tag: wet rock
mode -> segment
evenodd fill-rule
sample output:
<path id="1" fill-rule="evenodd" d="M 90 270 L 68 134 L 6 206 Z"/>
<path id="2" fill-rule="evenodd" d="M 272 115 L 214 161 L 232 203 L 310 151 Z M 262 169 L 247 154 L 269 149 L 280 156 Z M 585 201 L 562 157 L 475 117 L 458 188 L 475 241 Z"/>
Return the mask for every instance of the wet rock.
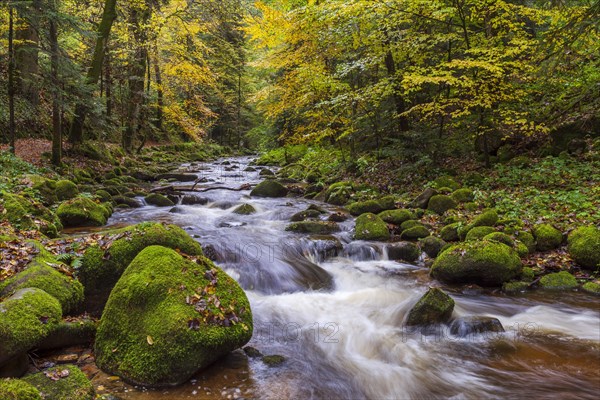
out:
<path id="1" fill-rule="evenodd" d="M 420 243 L 423 250 L 429 257 L 434 258 L 438 256 L 438 255 L 447 244 L 444 240 L 441 239 L 434 236 L 429 236 L 425 238 L 420 240 Z"/>
<path id="2" fill-rule="evenodd" d="M 440 289 L 436 288 L 430 288 L 427 292 L 415 305 L 410 311 L 407 318 L 406 323 L 407 326 L 426 326 L 440 323 L 444 323 L 448 321 L 452 315 L 455 304 L 454 300 Z"/>
<path id="3" fill-rule="evenodd" d="M 167 174 L 161 174 L 157 176 L 157 180 L 169 180 L 181 182 L 193 182 L 197 180 L 198 176 L 197 175 L 189 174 L 169 173 Z"/>
<path id="4" fill-rule="evenodd" d="M 345 222 L 350 217 L 346 214 L 341 212 L 337 212 L 330 215 L 327 220 L 333 222 Z"/>
<path id="5" fill-rule="evenodd" d="M 508 282 L 503 284 L 502 289 L 505 293 L 513 294 L 514 293 L 523 293 L 527 291 L 531 283 L 519 281 L 517 282 Z"/>
<path id="6" fill-rule="evenodd" d="M 315 235 L 308 238 L 313 242 L 319 256 L 323 259 L 325 259 L 333 257 L 337 257 L 343 249 L 343 246 L 339 239 L 334 236 L 328 235 Z"/>
<path id="7" fill-rule="evenodd" d="M 154 193 L 145 197 L 145 200 L 147 204 L 153 205 L 159 207 L 171 207 L 175 205 L 175 203 L 168 198 L 160 194 Z"/>
<path id="8" fill-rule="evenodd" d="M 279 355 L 269 355 L 267 356 L 263 356 L 262 359 L 263 363 L 270 367 L 275 367 L 279 366 L 284 363 L 287 359 L 283 356 Z"/>
<path id="9" fill-rule="evenodd" d="M 181 204 L 184 205 L 205 205 L 208 203 L 208 199 L 206 198 L 194 195 L 184 195 L 181 200 Z"/>
<path id="10" fill-rule="evenodd" d="M 401 239 L 404 240 L 416 240 L 424 238 L 430 236 L 430 232 L 429 231 L 426 227 L 422 226 L 416 226 L 402 231 L 401 235 Z"/>
<path id="11" fill-rule="evenodd" d="M 250 167 L 245 168 L 244 171 L 245 172 L 256 172 L 256 169 L 252 167 L 248 166 Z"/>
<path id="12" fill-rule="evenodd" d="M 567 290 L 576 288 L 578 285 L 577 279 L 571 274 L 566 271 L 560 271 L 562 272 L 548 274 L 542 277 L 539 283 L 541 288 L 552 290 Z"/>
<path id="13" fill-rule="evenodd" d="M 220 262 L 224 259 L 222 257 L 213 245 L 204 245 L 202 247 L 205 257 L 214 262 Z"/>
<path id="14" fill-rule="evenodd" d="M 303 221 L 301 222 L 295 222 L 287 226 L 285 230 L 298 233 L 311 234 L 318 234 L 325 235 L 333 233 L 340 231 L 340 227 L 336 223 L 327 221 Z"/>
<path id="15" fill-rule="evenodd" d="M 252 190 L 250 194 L 251 196 L 272 198 L 285 197 L 288 193 L 288 189 L 281 184 L 273 180 L 265 180 L 258 185 Z"/>
<path id="16" fill-rule="evenodd" d="M 505 332 L 505 331 L 501 323 L 497 318 L 481 316 L 471 316 L 467 317 L 459 317 L 452 322 L 450 326 L 450 333 L 455 336 L 464 337 L 487 333 L 494 333 Z"/>
<path id="17" fill-rule="evenodd" d="M 388 256 L 390 260 L 399 261 L 414 262 L 418 260 L 421 254 L 421 250 L 416 244 L 408 242 L 404 242 L 400 243 L 395 243 L 387 246 Z"/>
<path id="18" fill-rule="evenodd" d="M 185 214 L 186 212 L 186 211 L 183 207 L 178 206 L 171 208 L 169 211 L 169 213 L 178 214 Z"/>
<path id="19" fill-rule="evenodd" d="M 256 209 L 251 205 L 246 203 L 237 207 L 233 212 L 233 213 L 241 215 L 250 215 L 256 213 Z"/>
<path id="20" fill-rule="evenodd" d="M 118 206 L 124 205 L 130 208 L 141 208 L 142 206 L 141 202 L 136 199 L 134 199 L 124 196 L 114 196 L 113 198 L 113 202 Z"/>
<path id="21" fill-rule="evenodd" d="M 38 373 L 26 376 L 23 380 L 36 388 L 39 392 L 44 394 L 44 399 L 77 400 L 93 400 L 95 397 L 95 391 L 93 386 L 84 373 L 79 368 L 74 365 L 60 365 Z"/>
<path id="22" fill-rule="evenodd" d="M 261 352 L 257 349 L 253 347 L 249 346 L 247 346 L 243 348 L 243 350 L 248 357 L 253 358 L 258 358 L 263 356 Z"/>
<path id="23" fill-rule="evenodd" d="M 270 177 L 275 176 L 274 172 L 268 169 L 262 169 L 259 174 L 259 176 L 264 177 Z"/>
<path id="24" fill-rule="evenodd" d="M 430 200 L 433 196 L 437 195 L 438 193 L 435 189 L 431 188 L 427 188 L 415 199 L 409 204 L 409 208 L 414 208 L 427 209 L 428 204 Z"/>
<path id="25" fill-rule="evenodd" d="M 230 221 L 224 221 L 226 222 L 221 222 L 219 225 L 219 227 L 224 228 L 233 228 L 242 227 L 247 225 L 248 224 L 244 222 Z"/>
<path id="26" fill-rule="evenodd" d="M 290 220 L 293 222 L 299 222 L 304 221 L 308 219 L 319 219 L 321 215 L 322 214 L 318 211 L 314 210 L 304 210 L 293 215 Z"/>

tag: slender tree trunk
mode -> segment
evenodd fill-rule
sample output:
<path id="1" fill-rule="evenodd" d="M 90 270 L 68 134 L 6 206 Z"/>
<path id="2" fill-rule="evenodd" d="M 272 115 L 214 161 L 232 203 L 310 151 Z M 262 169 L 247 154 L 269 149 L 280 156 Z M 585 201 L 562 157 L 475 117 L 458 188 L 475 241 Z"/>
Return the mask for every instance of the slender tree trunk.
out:
<path id="1" fill-rule="evenodd" d="M 155 56 L 154 69 L 155 77 L 157 88 L 157 95 L 156 116 L 155 125 L 158 130 L 163 130 L 163 116 L 164 98 L 164 94 L 162 86 L 162 75 L 159 62 L 160 58 L 157 44 L 155 42 L 154 49 Z"/>
<path id="2" fill-rule="evenodd" d="M 8 77 L 8 86 L 9 108 L 9 138 L 10 150 L 14 155 L 15 151 L 15 138 L 16 134 L 15 121 L 15 107 L 14 103 L 15 91 L 15 81 L 14 83 L 15 67 L 14 42 L 13 38 L 14 34 L 14 11 L 12 5 L 9 5 L 9 33 L 8 38 L 9 54 Z"/>
<path id="3" fill-rule="evenodd" d="M 112 115 L 113 104 L 112 93 L 112 83 L 113 85 L 112 79 L 111 62 L 110 51 L 108 45 L 105 48 L 106 52 L 105 53 L 105 83 L 106 89 L 105 87 L 106 103 L 106 111 L 107 123 L 111 119 Z"/>
<path id="4" fill-rule="evenodd" d="M 96 42 L 92 59 L 91 65 L 88 71 L 86 79 L 87 84 L 95 86 L 100 78 L 107 43 L 113 23 L 116 18 L 116 4 L 117 0 L 105 0 L 103 15 L 98 30 Z M 69 135 L 69 139 L 72 144 L 79 144 L 83 142 L 83 128 L 88 110 L 85 104 L 81 103 L 76 105 L 75 110 L 75 114 L 71 123 Z"/>
<path id="5" fill-rule="evenodd" d="M 49 38 L 51 50 L 51 73 L 53 88 L 52 115 L 53 124 L 52 147 L 52 163 L 56 166 L 60 166 L 62 162 L 62 130 L 59 81 L 59 55 L 58 34 L 55 18 L 50 18 L 49 25 Z"/>
<path id="6" fill-rule="evenodd" d="M 16 29 L 14 33 L 16 41 L 14 50 L 16 63 L 15 69 L 16 73 L 15 78 L 15 90 L 22 94 L 35 108 L 39 103 L 39 93 L 37 80 L 39 73 L 39 44 L 38 23 L 42 9 L 41 0 L 33 0 L 24 10 L 22 17 L 19 19 L 23 28 Z"/>

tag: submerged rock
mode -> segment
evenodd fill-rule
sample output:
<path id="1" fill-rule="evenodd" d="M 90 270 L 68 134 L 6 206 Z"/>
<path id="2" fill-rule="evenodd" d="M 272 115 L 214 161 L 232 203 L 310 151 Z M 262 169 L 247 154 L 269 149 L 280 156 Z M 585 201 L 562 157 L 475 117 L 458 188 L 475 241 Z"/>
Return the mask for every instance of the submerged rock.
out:
<path id="1" fill-rule="evenodd" d="M 230 352 L 246 344 L 252 336 L 252 316 L 247 296 L 235 281 L 208 260 L 202 257 L 195 263 L 183 258 L 173 250 L 158 246 L 152 246 L 145 249 L 132 261 L 111 293 L 97 332 L 95 348 L 96 360 L 99 367 L 132 383 L 153 387 L 166 387 L 182 384 L 198 371 Z"/>
<path id="2" fill-rule="evenodd" d="M 278 366 L 282 364 L 286 361 L 286 357 L 279 355 L 266 355 L 268 356 L 263 356 L 262 359 L 263 363 L 270 367 L 274 367 Z"/>
<path id="3" fill-rule="evenodd" d="M 234 209 L 233 213 L 241 215 L 250 215 L 256 213 L 256 208 L 249 204 L 243 204 Z"/>
<path id="4" fill-rule="evenodd" d="M 452 315 L 455 304 L 454 300 L 440 289 L 436 288 L 430 288 L 427 292 L 415 305 L 410 311 L 407 318 L 406 323 L 407 326 L 426 326 L 440 323 L 444 323 L 448 321 Z"/>
<path id="5" fill-rule="evenodd" d="M 76 365 L 60 365 L 38 373 L 26 376 L 23 380 L 37 389 L 42 395 L 44 399 L 71 400 L 93 400 L 95 397 L 95 391 L 93 385 L 82 371 Z"/>
<path id="6" fill-rule="evenodd" d="M 471 316 L 469 317 L 461 317 L 454 320 L 450 326 L 450 334 L 461 337 L 465 337 L 478 334 L 482 334 L 490 332 L 498 333 L 501 332 L 505 332 L 504 328 L 501 323 L 497 318 L 481 316 Z"/>
<path id="7" fill-rule="evenodd" d="M 309 234 L 316 234 L 325 235 L 341 231 L 338 224 L 334 222 L 324 221 L 303 221 L 301 222 L 296 222 L 292 223 L 286 227 L 286 231 Z"/>
<path id="8" fill-rule="evenodd" d="M 285 197 L 288 193 L 288 189 L 284 186 L 278 182 L 274 180 L 265 180 L 259 184 L 252 190 L 250 194 L 251 196 L 260 197 L 274 198 Z"/>
<path id="9" fill-rule="evenodd" d="M 401 243 L 396 243 L 388 245 L 387 248 L 388 256 L 390 260 L 398 261 L 399 260 L 409 262 L 414 262 L 420 258 L 421 252 L 419 246 L 413 243 L 407 242 L 403 242 Z"/>
<path id="10" fill-rule="evenodd" d="M 157 193 L 153 193 L 145 197 L 145 199 L 146 203 L 152 205 L 160 207 L 171 207 L 175 205 L 175 203 L 168 198 L 162 195 Z"/>

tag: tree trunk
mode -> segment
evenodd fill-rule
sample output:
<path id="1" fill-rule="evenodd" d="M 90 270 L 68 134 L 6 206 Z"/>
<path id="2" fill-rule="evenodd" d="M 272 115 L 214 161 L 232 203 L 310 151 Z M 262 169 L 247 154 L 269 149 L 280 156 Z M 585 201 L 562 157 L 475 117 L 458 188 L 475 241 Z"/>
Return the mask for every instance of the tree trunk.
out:
<path id="1" fill-rule="evenodd" d="M 158 130 L 163 130 L 163 117 L 164 97 L 164 93 L 162 87 L 162 75 L 159 62 L 160 59 L 158 50 L 158 46 L 155 44 L 154 48 L 155 58 L 154 67 L 155 77 L 157 89 L 157 95 L 156 116 L 155 125 Z"/>
<path id="2" fill-rule="evenodd" d="M 107 43 L 113 23 L 116 18 L 116 4 L 117 0 L 105 0 L 103 15 L 98 29 L 96 42 L 91 64 L 86 77 L 86 83 L 90 85 L 96 85 L 100 77 Z M 76 105 L 75 110 L 75 114 L 71 123 L 69 135 L 69 139 L 72 144 L 79 144 L 83 142 L 83 127 L 88 110 L 85 104 L 81 103 Z"/>
<path id="3" fill-rule="evenodd" d="M 9 4 L 9 27 L 8 42 L 9 50 L 8 81 L 9 112 L 9 138 L 10 150 L 14 155 L 15 151 L 15 107 L 14 103 L 15 91 L 15 84 L 14 80 L 15 70 L 14 43 L 13 39 L 14 33 L 14 12 L 13 7 Z"/>
<path id="4" fill-rule="evenodd" d="M 113 83 L 112 78 L 111 64 L 110 51 L 108 45 L 105 48 L 106 52 L 105 53 L 105 84 L 106 106 L 106 112 L 107 122 L 111 120 L 112 114 L 113 103 L 112 94 L 112 87 Z"/>
<path id="5" fill-rule="evenodd" d="M 49 38 L 51 50 L 51 75 L 53 87 L 52 115 L 53 123 L 52 148 L 52 163 L 56 166 L 60 166 L 62 162 L 62 131 L 60 98 L 59 75 L 59 52 L 58 35 L 56 22 L 52 16 L 49 22 Z"/>
<path id="6" fill-rule="evenodd" d="M 32 105 L 37 106 L 39 103 L 39 93 L 37 79 L 39 72 L 39 39 L 38 30 L 39 26 L 38 22 L 41 11 L 41 0 L 33 0 L 30 5 L 23 9 L 28 12 L 22 12 L 22 17 L 20 19 L 24 26 L 20 29 L 16 29 L 14 33 L 16 41 L 15 48 L 15 59 L 16 67 L 15 84 L 16 90 L 22 94 Z"/>
<path id="7" fill-rule="evenodd" d="M 410 128 L 408 120 L 405 116 L 401 115 L 406 111 L 406 106 L 405 102 L 403 98 L 399 93 L 400 87 L 398 80 L 396 76 L 397 69 L 396 68 L 396 63 L 391 50 L 388 50 L 385 59 L 385 63 L 388 75 L 393 81 L 393 85 L 394 91 L 393 98 L 395 106 L 395 110 L 397 115 L 397 120 L 398 128 L 399 132 L 407 132 Z M 389 39 L 387 41 L 386 45 L 390 46 Z"/>

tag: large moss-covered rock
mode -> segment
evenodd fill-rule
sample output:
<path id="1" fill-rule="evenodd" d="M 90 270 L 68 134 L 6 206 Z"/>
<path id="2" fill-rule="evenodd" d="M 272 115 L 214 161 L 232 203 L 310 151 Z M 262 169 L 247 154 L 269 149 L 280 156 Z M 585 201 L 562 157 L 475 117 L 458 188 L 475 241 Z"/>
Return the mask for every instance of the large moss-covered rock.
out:
<path id="1" fill-rule="evenodd" d="M 308 219 L 317 219 L 321 216 L 321 212 L 320 212 L 316 210 L 306 209 L 308 210 L 301 211 L 293 215 L 290 220 L 293 222 L 299 222 L 304 221 Z"/>
<path id="2" fill-rule="evenodd" d="M 452 198 L 455 202 L 460 203 L 468 203 L 473 201 L 475 196 L 474 195 L 473 191 L 471 189 L 463 188 L 464 189 L 459 189 L 454 191 L 451 195 Z"/>
<path id="3" fill-rule="evenodd" d="M 551 290 L 562 290 L 573 289 L 577 287 L 578 283 L 576 279 L 573 275 L 566 271 L 562 271 L 557 273 L 553 273 L 543 276 L 540 281 L 540 287 Z"/>
<path id="4" fill-rule="evenodd" d="M 82 371 L 76 365 L 63 365 L 54 367 L 41 372 L 24 377 L 23 380 L 37 389 L 41 394 L 43 399 L 54 400 L 93 400 L 95 397 L 95 391 L 93 385 Z"/>
<path id="5" fill-rule="evenodd" d="M 425 226 L 419 225 L 402 231 L 400 236 L 402 240 L 407 240 L 411 241 L 414 240 L 418 240 L 430 236 L 430 232 Z"/>
<path id="6" fill-rule="evenodd" d="M 57 237 L 59 232 L 63 227 L 58 217 L 51 211 L 39 202 L 34 199 L 19 195 L 5 192 L 0 192 L 0 203 L 5 209 L 5 213 L 0 215 L 0 220 L 6 219 L 15 227 L 22 230 L 38 230 L 45 235 L 51 238 Z"/>
<path id="7" fill-rule="evenodd" d="M 76 184 L 69 180 L 61 180 L 56 182 L 56 195 L 58 200 L 61 201 L 69 200 L 74 198 L 80 193 Z"/>
<path id="8" fill-rule="evenodd" d="M 58 199 L 56 191 L 56 181 L 52 179 L 48 179 L 41 176 L 35 175 L 30 175 L 26 177 L 33 183 L 33 189 L 38 192 L 41 198 L 44 205 L 49 206 L 58 202 Z"/>
<path id="9" fill-rule="evenodd" d="M 452 315 L 455 304 L 454 300 L 440 289 L 436 288 L 430 288 L 427 292 L 415 305 L 410 311 L 406 321 L 406 325 L 411 326 L 424 326 L 447 322 Z"/>
<path id="10" fill-rule="evenodd" d="M 431 273 L 435 278 L 448 283 L 473 283 L 483 286 L 499 286 L 519 275 L 522 268 L 522 263 L 517 253 L 511 248 L 502 243 L 491 241 L 471 241 L 452 246 L 440 254 L 432 266 Z"/>
<path id="11" fill-rule="evenodd" d="M 535 239 L 533 235 L 529 232 L 521 230 L 520 230 L 515 233 L 516 238 L 521 242 L 527 247 L 529 253 L 533 253 L 535 251 L 536 247 Z"/>
<path id="12" fill-rule="evenodd" d="M 434 258 L 438 256 L 441 251 L 447 244 L 443 239 L 438 238 L 434 236 L 429 236 L 420 240 L 421 247 L 423 250 L 429 257 Z"/>
<path id="13" fill-rule="evenodd" d="M 418 260 L 421 254 L 421 251 L 418 245 L 410 242 L 401 242 L 399 243 L 395 243 L 388 246 L 387 247 L 388 258 L 391 260 L 398 261 L 414 262 Z"/>
<path id="14" fill-rule="evenodd" d="M 576 228 L 568 237 L 568 251 L 577 264 L 584 268 L 591 270 L 595 270 L 600 267 L 600 229 L 593 226 Z"/>
<path id="15" fill-rule="evenodd" d="M 101 226 L 105 225 L 111 212 L 109 209 L 101 204 L 99 204 L 88 198 L 83 197 L 79 197 L 74 199 L 63 202 L 59 207 L 57 211 L 57 215 L 65 227 L 76 227 L 97 226 Z"/>
<path id="16" fill-rule="evenodd" d="M 365 213 L 356 219 L 354 239 L 363 240 L 382 241 L 389 240 L 390 236 L 390 233 L 386 224 L 383 220 L 376 215 L 371 213 Z"/>
<path id="17" fill-rule="evenodd" d="M 495 226 L 499 219 L 499 217 L 496 211 L 492 209 L 493 210 L 488 210 L 484 212 L 478 216 L 471 222 L 470 226 L 471 228 L 475 227 L 484 226 Z"/>
<path id="18" fill-rule="evenodd" d="M 451 177 L 449 176 L 441 176 L 436 179 L 432 182 L 432 186 L 437 189 L 445 188 L 449 188 L 454 191 L 458 190 L 458 189 L 462 186 Z"/>
<path id="19" fill-rule="evenodd" d="M 173 225 L 166 226 L 159 223 L 143 223 L 108 235 L 105 241 L 109 244 L 103 248 L 98 245 L 90 246 L 83 255 L 79 276 L 86 290 L 86 294 L 91 291 L 105 292 L 111 289 L 123 272 L 131 262 L 144 248 L 154 245 L 158 245 L 178 250 L 190 256 L 203 256 L 202 247 L 182 229 Z"/>
<path id="20" fill-rule="evenodd" d="M 54 257 L 43 249 L 40 254 L 22 271 L 9 279 L 0 283 L 0 296 L 5 297 L 16 291 L 26 288 L 37 288 L 43 290 L 57 299 L 60 303 L 64 314 L 70 313 L 76 310 L 83 302 L 84 295 L 83 287 L 79 281 L 56 270 L 52 266 L 61 264 Z"/>
<path id="21" fill-rule="evenodd" d="M 440 215 L 442 215 L 447 211 L 456 208 L 457 204 L 450 196 L 444 195 L 434 195 L 430 200 L 428 204 L 428 209 L 435 212 Z"/>
<path id="22" fill-rule="evenodd" d="M 400 225 L 405 222 L 409 220 L 414 220 L 416 217 L 412 211 L 405 209 L 398 209 L 394 210 L 390 210 L 384 211 L 377 215 L 385 222 L 394 225 Z"/>
<path id="23" fill-rule="evenodd" d="M 459 231 L 461 227 L 461 223 L 453 223 L 448 225 L 444 226 L 440 232 L 440 236 L 444 241 L 449 242 L 455 242 L 460 240 Z"/>
<path id="24" fill-rule="evenodd" d="M 35 387 L 24 381 L 19 379 L 2 379 L 0 382 L 0 398 L 4 400 L 43 400 L 39 391 Z"/>
<path id="25" fill-rule="evenodd" d="M 516 246 L 515 245 L 515 243 L 513 239 L 508 235 L 504 233 L 500 232 L 494 232 L 489 234 L 484 237 L 485 240 L 493 240 L 498 242 L 503 243 L 510 247 Z"/>
<path id="26" fill-rule="evenodd" d="M 21 353 L 28 351 L 52 332 L 62 318 L 61 304 L 52 296 L 42 290 L 35 288 L 28 288 L 19 290 L 0 304 L 0 365 Z"/>
<path id="27" fill-rule="evenodd" d="M 476 227 L 469 230 L 465 238 L 466 241 L 480 240 L 487 236 L 487 235 L 491 234 L 495 232 L 495 228 L 487 226 L 479 226 L 481 227 Z"/>
<path id="28" fill-rule="evenodd" d="M 597 295 L 600 295 L 600 283 L 594 282 L 586 282 L 582 287 L 582 289 L 586 292 Z"/>
<path id="29" fill-rule="evenodd" d="M 535 227 L 533 233 L 535 237 L 536 241 L 536 247 L 538 251 L 547 251 L 558 248 L 561 244 L 563 239 L 562 234 L 559 230 L 548 224 L 540 224 Z"/>
<path id="30" fill-rule="evenodd" d="M 95 347 L 96 361 L 100 368 L 129 382 L 146 386 L 157 387 L 173 386 L 185 382 L 198 371 L 229 352 L 246 344 L 252 336 L 253 324 L 249 303 L 244 292 L 235 281 L 202 256 L 195 263 L 185 259 L 173 250 L 158 246 L 152 246 L 143 250 L 131 263 L 111 293 L 98 329 Z"/>
<path id="31" fill-rule="evenodd" d="M 252 190 L 250 194 L 251 196 L 272 198 L 285 197 L 288 193 L 288 189 L 284 186 L 278 182 L 274 180 L 265 180 L 258 185 Z"/>
<path id="32" fill-rule="evenodd" d="M 286 231 L 309 234 L 327 235 L 333 233 L 340 231 L 340 227 L 337 223 L 328 221 L 303 221 L 299 222 L 295 222 L 290 224 L 286 227 Z"/>
<path id="33" fill-rule="evenodd" d="M 165 196 L 162 195 L 157 193 L 153 193 L 145 197 L 144 201 L 145 200 L 147 204 L 152 205 L 159 207 L 171 207 L 175 205 L 175 203 Z"/>
<path id="34" fill-rule="evenodd" d="M 387 196 L 377 200 L 369 200 L 361 202 L 354 203 L 347 207 L 348 210 L 352 215 L 357 216 L 367 213 L 377 214 L 383 211 L 395 209 L 395 200 L 393 196 Z"/>
<path id="35" fill-rule="evenodd" d="M 48 336 L 36 345 L 36 348 L 41 350 L 58 349 L 81 345 L 89 345 L 93 340 L 95 336 L 97 328 L 97 322 L 89 318 L 84 318 L 64 320 L 59 323 Z"/>

